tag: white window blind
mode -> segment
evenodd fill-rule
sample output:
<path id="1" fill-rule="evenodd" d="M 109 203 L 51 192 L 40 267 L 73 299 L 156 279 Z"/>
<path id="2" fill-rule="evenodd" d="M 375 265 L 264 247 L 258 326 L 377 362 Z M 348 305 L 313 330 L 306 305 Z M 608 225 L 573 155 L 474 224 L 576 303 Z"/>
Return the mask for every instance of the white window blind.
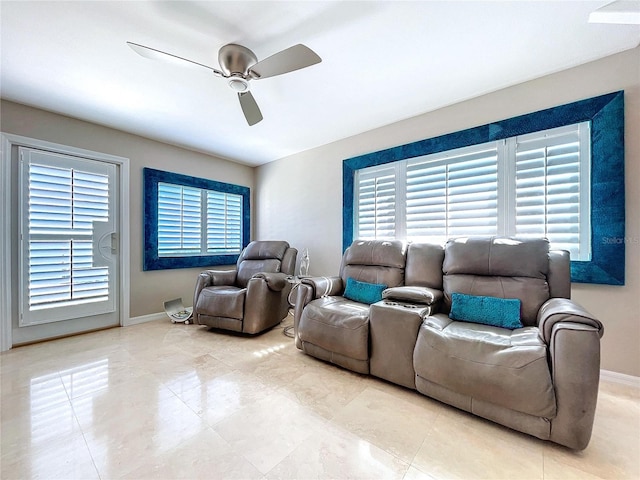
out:
<path id="1" fill-rule="evenodd" d="M 357 179 L 357 213 L 359 238 L 366 239 L 393 239 L 396 235 L 396 168 L 380 168 L 374 167 L 358 173 Z"/>
<path id="2" fill-rule="evenodd" d="M 517 137 L 515 141 L 515 235 L 522 237 L 547 237 L 554 247 L 570 251 L 572 258 L 589 259 L 590 243 L 590 229 L 588 209 L 589 183 L 589 162 L 583 159 L 588 156 L 589 141 L 581 141 L 581 137 L 588 137 L 588 123 L 546 131 L 543 135 L 533 134 Z"/>
<path id="3" fill-rule="evenodd" d="M 452 236 L 471 235 L 493 235 L 497 234 L 498 184 L 497 151 L 495 145 L 467 148 L 451 153 L 432 156 L 428 159 L 420 158 L 408 162 L 406 176 L 406 237 L 415 241 L 441 242 Z"/>
<path id="4" fill-rule="evenodd" d="M 199 189 L 164 183 L 158 183 L 158 251 L 160 256 L 169 256 L 195 254 L 200 254 L 201 250 L 202 200 L 202 193 Z"/>
<path id="5" fill-rule="evenodd" d="M 241 195 L 212 191 L 207 191 L 207 252 L 211 254 L 219 254 L 236 253 L 242 250 L 242 219 L 243 215 L 242 206 L 243 200 Z"/>
<path id="6" fill-rule="evenodd" d="M 165 183 L 158 183 L 158 256 L 174 256 L 230 254 L 240 253 L 242 247 L 243 196 L 234 194 Z"/>
<path id="7" fill-rule="evenodd" d="M 572 260 L 590 260 L 590 206 L 589 202 L 590 142 L 589 122 L 577 124 L 402 161 L 363 169 L 356 173 L 354 194 L 355 210 L 354 231 L 358 239 L 398 239 L 412 241 L 442 242 L 451 237 L 499 235 L 548 238 L 552 248 L 569 250 Z"/>
<path id="8" fill-rule="evenodd" d="M 99 174 L 80 171 L 72 168 L 60 168 L 32 163 L 28 167 L 28 306 L 31 311 L 107 300 L 109 293 L 109 271 L 107 267 L 93 266 L 93 222 L 107 221 L 109 211 L 108 176 Z"/>

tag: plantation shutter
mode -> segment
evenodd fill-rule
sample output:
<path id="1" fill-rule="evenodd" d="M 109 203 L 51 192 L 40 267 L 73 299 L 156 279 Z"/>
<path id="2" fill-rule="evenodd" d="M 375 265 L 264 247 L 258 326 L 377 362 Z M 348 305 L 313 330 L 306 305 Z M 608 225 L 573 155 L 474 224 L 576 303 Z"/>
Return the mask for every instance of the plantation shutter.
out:
<path id="1" fill-rule="evenodd" d="M 497 235 L 498 199 L 498 158 L 496 144 L 490 144 L 461 149 L 444 154 L 430 156 L 428 160 L 421 158 L 408 161 L 406 177 L 406 240 L 417 241 L 442 242 L 452 236 Z"/>
<path id="2" fill-rule="evenodd" d="M 396 170 L 392 167 L 375 167 L 365 170 L 359 171 L 356 179 L 357 227 L 357 239 L 393 239 L 396 235 Z"/>
<path id="3" fill-rule="evenodd" d="M 590 233 L 588 198 L 580 198 L 589 195 L 589 175 L 588 148 L 589 123 L 582 123 L 522 136 L 516 138 L 515 173 L 515 235 L 522 237 L 545 237 L 549 239 L 552 248 L 569 250 L 572 260 L 588 260 L 590 249 L 589 231 Z M 587 141 L 580 141 L 586 136 Z"/>
<path id="4" fill-rule="evenodd" d="M 201 216 L 202 194 L 200 189 L 165 183 L 158 183 L 158 250 L 159 256 L 169 256 L 195 254 L 199 254 L 201 250 L 201 237 L 202 223 Z"/>
<path id="5" fill-rule="evenodd" d="M 228 254 L 239 253 L 242 249 L 242 239 L 243 199 L 241 195 L 227 193 L 214 191 L 207 191 L 207 253 L 214 254 Z"/>
<path id="6" fill-rule="evenodd" d="M 113 165 L 101 165 L 88 160 L 20 147 L 22 196 L 21 217 L 21 264 L 20 325 L 24 326 L 61 320 L 85 315 L 112 312 L 115 308 L 114 300 L 110 295 L 113 279 L 108 265 L 101 259 L 94 256 L 100 238 L 96 231 L 111 231 L 112 214 L 108 187 L 116 174 Z"/>

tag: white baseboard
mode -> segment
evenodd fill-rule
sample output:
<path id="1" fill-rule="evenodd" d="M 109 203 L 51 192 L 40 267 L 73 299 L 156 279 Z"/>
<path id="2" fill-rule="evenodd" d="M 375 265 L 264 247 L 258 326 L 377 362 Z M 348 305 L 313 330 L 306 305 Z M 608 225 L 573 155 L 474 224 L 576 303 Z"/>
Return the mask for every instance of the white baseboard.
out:
<path id="1" fill-rule="evenodd" d="M 624 385 L 629 386 L 640 389 L 640 377 L 634 376 L 606 370 L 600 370 L 600 378 L 601 380 Z"/>
<path id="2" fill-rule="evenodd" d="M 125 321 L 122 326 L 128 326 L 135 325 L 152 321 L 160 320 L 165 319 L 168 321 L 170 321 L 165 312 L 160 312 L 162 313 L 157 313 L 140 316 L 134 317 L 129 318 L 128 321 Z"/>

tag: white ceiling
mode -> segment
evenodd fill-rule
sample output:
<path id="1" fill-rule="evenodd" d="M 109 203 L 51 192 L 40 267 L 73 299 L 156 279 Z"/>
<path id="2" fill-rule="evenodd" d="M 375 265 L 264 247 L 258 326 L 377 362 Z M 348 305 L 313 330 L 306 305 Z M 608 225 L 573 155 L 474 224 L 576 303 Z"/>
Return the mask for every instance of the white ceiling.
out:
<path id="1" fill-rule="evenodd" d="M 0 94 L 3 98 L 248 164 L 258 165 L 515 84 L 636 47 L 640 41 L 640 25 L 588 24 L 589 13 L 610 1 L 540 1 L 305 2 L 264 1 L 256 2 L 139 1 L 135 2 L 12 2 L 1 0 L 1 38 Z M 126 40 L 142 44 L 218 68 L 217 50 L 226 43 L 239 43 L 253 50 L 259 59 L 301 42 L 319 54 L 323 61 L 317 65 L 285 75 L 252 82 L 252 90 L 265 119 L 253 127 L 247 126 L 234 92 L 224 82 L 205 69 L 192 69 L 142 58 L 126 46 Z"/>

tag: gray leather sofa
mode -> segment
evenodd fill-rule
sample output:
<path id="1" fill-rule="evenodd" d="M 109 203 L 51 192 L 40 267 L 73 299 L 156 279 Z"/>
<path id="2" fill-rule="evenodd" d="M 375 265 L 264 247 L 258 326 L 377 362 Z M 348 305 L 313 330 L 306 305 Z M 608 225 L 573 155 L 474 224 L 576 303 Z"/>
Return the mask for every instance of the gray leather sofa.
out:
<path id="1" fill-rule="evenodd" d="M 297 254 L 297 250 L 284 241 L 253 241 L 243 250 L 237 261 L 236 270 L 207 270 L 199 273 L 194 293 L 193 311 L 194 323 L 202 325 L 251 334 L 259 333 L 280 323 L 287 314 L 289 306 L 287 298 L 292 286 L 286 278 L 294 273 Z"/>
<path id="2" fill-rule="evenodd" d="M 551 251 L 545 239 L 465 238 L 449 240 L 446 245 L 410 244 L 406 247 L 398 241 L 356 241 L 345 251 L 338 277 L 305 278 L 297 292 L 294 320 L 296 346 L 308 354 L 357 372 L 374 375 L 519 431 L 578 450 L 586 448 L 591 435 L 597 397 L 600 369 L 600 339 L 603 333 L 602 323 L 571 300 L 569 252 Z M 449 318 L 454 294 L 519 300 L 521 326 L 512 329 Z M 349 278 L 362 282 L 386 286 L 381 300 L 368 304 L 343 297 Z"/>

